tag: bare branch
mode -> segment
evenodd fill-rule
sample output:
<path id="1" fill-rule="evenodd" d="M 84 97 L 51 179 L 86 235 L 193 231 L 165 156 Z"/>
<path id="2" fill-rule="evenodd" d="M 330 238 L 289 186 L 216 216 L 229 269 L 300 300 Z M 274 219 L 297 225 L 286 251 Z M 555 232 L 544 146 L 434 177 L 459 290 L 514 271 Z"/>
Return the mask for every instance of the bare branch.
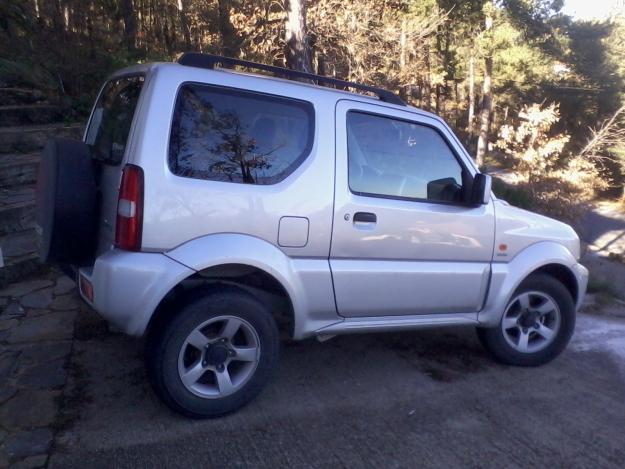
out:
<path id="1" fill-rule="evenodd" d="M 597 128 L 591 129 L 591 136 L 584 148 L 578 154 L 601 162 L 606 161 L 616 161 L 611 151 L 612 147 L 619 146 L 625 146 L 625 105 L 623 105 L 608 119 L 607 119 Z"/>

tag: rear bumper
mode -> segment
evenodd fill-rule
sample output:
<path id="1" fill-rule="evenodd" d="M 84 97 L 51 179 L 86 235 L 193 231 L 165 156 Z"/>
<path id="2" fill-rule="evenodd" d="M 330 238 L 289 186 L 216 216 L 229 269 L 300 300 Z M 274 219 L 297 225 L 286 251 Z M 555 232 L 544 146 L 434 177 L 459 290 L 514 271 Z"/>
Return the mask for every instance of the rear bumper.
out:
<path id="1" fill-rule="evenodd" d="M 93 302 L 81 291 L 82 298 L 107 320 L 127 334 L 138 336 L 142 336 L 153 313 L 160 302 L 171 289 L 185 278 L 194 273 L 191 269 L 160 253 L 129 252 L 115 249 L 107 252 L 97 258 L 93 266 L 80 268 L 78 275 L 91 283 L 93 290 Z"/>

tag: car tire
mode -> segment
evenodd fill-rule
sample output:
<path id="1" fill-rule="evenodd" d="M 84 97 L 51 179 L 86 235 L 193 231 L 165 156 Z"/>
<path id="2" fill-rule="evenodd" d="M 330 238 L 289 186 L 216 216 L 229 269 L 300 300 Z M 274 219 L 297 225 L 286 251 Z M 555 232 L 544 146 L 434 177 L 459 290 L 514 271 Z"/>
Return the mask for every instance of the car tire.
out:
<path id="1" fill-rule="evenodd" d="M 191 418 L 212 418 L 225 415 L 240 408 L 256 397 L 271 377 L 277 365 L 279 352 L 279 332 L 273 317 L 263 304 L 253 296 L 240 289 L 227 286 L 218 288 L 203 288 L 193 291 L 174 316 L 148 335 L 145 360 L 149 378 L 156 392 L 165 404 L 175 411 Z"/>
<path id="2" fill-rule="evenodd" d="M 478 337 L 483 345 L 496 360 L 504 364 L 518 366 L 538 366 L 548 363 L 559 355 L 568 344 L 574 331 L 576 318 L 574 301 L 569 291 L 560 281 L 546 274 L 534 274 L 523 281 L 512 296 L 497 327 L 477 329 Z"/>

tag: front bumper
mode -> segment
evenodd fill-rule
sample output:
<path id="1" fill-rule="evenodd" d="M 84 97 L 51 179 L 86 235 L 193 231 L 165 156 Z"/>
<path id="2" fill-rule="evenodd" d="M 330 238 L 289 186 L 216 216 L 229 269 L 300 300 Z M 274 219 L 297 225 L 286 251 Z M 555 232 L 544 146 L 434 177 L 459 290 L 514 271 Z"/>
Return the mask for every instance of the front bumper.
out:
<path id="1" fill-rule="evenodd" d="M 153 313 L 160 302 L 170 290 L 186 277 L 193 274 L 193 270 L 160 253 L 151 253 L 131 252 L 114 249 L 98 257 L 93 266 L 79 269 L 78 276 L 87 280 L 93 287 L 93 298 L 92 302 L 81 290 L 81 297 L 107 320 L 127 334 L 138 336 L 143 335 Z"/>
<path id="2" fill-rule="evenodd" d="M 585 298 L 588 282 L 589 273 L 587 268 L 582 265 L 578 263 L 571 268 L 577 280 L 578 286 L 578 292 L 576 304 L 576 311 L 579 311 L 583 304 Z"/>

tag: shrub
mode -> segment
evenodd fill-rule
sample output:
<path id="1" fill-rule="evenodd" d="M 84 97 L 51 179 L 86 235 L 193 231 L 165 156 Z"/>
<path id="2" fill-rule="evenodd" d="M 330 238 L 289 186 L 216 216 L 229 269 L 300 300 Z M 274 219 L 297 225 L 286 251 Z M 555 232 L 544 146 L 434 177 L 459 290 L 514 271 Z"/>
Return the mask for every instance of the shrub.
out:
<path id="1" fill-rule="evenodd" d="M 523 107 L 518 116 L 519 124 L 515 127 L 507 125 L 502 127 L 495 146 L 502 150 L 511 163 L 511 168 L 515 175 L 513 182 L 515 189 L 505 188 L 505 193 L 514 195 L 510 203 L 535 210 L 550 216 L 575 224 L 587 209 L 588 205 L 594 198 L 597 191 L 607 188 L 607 184 L 593 160 L 584 156 L 567 154 L 564 149 L 569 140 L 569 136 L 565 134 L 552 134 L 552 128 L 560 119 L 557 105 L 553 104 L 543 107 L 537 104 L 531 104 Z M 515 204 L 516 199 L 521 204 Z M 506 195 L 499 195 L 505 199 Z"/>

